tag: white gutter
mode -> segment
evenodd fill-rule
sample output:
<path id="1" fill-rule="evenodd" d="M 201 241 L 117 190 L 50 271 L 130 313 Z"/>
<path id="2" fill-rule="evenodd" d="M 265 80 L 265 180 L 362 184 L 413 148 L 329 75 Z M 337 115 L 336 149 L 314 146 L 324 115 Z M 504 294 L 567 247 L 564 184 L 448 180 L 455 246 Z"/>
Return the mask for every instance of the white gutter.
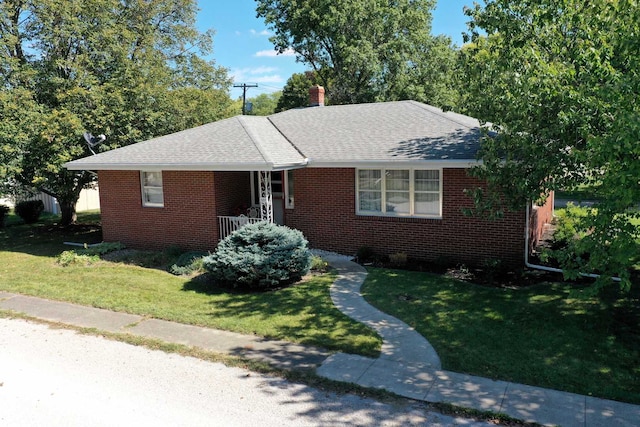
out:
<path id="1" fill-rule="evenodd" d="M 309 159 L 304 159 L 298 162 L 293 162 L 278 164 L 264 162 L 258 163 L 196 163 L 188 164 L 166 163 L 113 163 L 113 164 L 80 162 L 82 163 L 68 162 L 62 165 L 69 170 L 89 170 L 93 171 L 98 170 L 133 170 L 137 171 L 142 170 L 185 171 L 257 171 L 255 170 L 273 171 L 302 168 L 307 166 Z"/>
<path id="2" fill-rule="evenodd" d="M 525 242 L 525 247 L 524 258 L 526 267 L 539 270 L 564 274 L 564 270 L 557 268 L 537 264 L 533 264 L 529 262 L 529 238 L 530 232 L 529 228 L 530 220 L 530 209 L 531 203 L 527 201 L 526 212 Z M 597 278 L 601 276 L 597 274 L 580 272 L 578 274 L 584 277 Z M 613 281 L 619 282 L 622 280 L 618 277 L 611 277 Z"/>
<path id="3" fill-rule="evenodd" d="M 404 167 L 409 168 L 417 168 L 421 167 L 426 168 L 460 168 L 465 169 L 482 164 L 482 161 L 470 160 L 453 160 L 443 159 L 421 160 L 394 159 L 378 160 L 357 160 L 353 159 L 337 160 L 317 160 L 312 158 L 309 162 L 308 167 L 313 168 L 377 168 L 389 166 L 400 168 Z"/>

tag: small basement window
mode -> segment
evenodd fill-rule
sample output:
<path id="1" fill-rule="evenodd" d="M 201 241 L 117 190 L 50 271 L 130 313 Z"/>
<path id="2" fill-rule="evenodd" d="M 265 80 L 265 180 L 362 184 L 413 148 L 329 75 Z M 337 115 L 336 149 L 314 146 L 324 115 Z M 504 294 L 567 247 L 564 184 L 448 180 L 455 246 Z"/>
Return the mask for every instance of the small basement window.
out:
<path id="1" fill-rule="evenodd" d="M 145 207 L 164 207 L 162 173 L 161 171 L 141 171 L 142 204 Z"/>

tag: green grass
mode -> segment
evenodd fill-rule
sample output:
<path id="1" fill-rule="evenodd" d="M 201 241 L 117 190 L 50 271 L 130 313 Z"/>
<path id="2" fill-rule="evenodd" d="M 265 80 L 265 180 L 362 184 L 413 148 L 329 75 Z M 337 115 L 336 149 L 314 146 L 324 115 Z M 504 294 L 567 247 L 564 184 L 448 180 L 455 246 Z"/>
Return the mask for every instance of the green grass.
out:
<path id="1" fill-rule="evenodd" d="M 557 199 L 562 199 L 577 200 L 581 201 L 586 200 L 595 200 L 598 198 L 596 193 L 598 189 L 592 186 L 581 185 L 569 190 L 560 189 L 555 191 L 554 197 Z"/>
<path id="2" fill-rule="evenodd" d="M 566 284 L 544 284 L 516 290 L 483 287 L 429 274 L 372 268 L 362 291 L 372 304 L 412 325 L 433 344 L 441 358 L 444 369 L 636 403 L 640 403 L 640 339 L 637 309 L 640 305 L 638 293 L 627 296 L 627 300 L 579 298 L 580 287 Z M 329 349 L 372 356 L 377 355 L 381 342 L 373 331 L 349 319 L 333 307 L 328 293 L 333 275 L 316 276 L 307 282 L 273 292 L 241 294 L 222 290 L 208 290 L 201 278 L 178 277 L 160 269 L 121 263 L 101 261 L 90 265 L 59 266 L 55 257 L 71 247 L 62 245 L 63 241 L 94 243 L 103 239 L 98 228 L 63 229 L 55 226 L 55 217 L 49 217 L 30 227 L 12 217 L 9 227 L 0 230 L 0 290 L 15 292 L 181 322 L 319 346 Z M 175 260 L 169 254 L 147 253 L 135 262 L 168 265 Z M 99 212 L 78 215 L 83 223 L 99 223 Z"/>
<path id="3" fill-rule="evenodd" d="M 580 297 L 580 288 L 575 285 L 552 283 L 517 289 L 489 288 L 425 273 L 378 269 L 371 269 L 362 290 L 366 299 L 380 309 L 405 321 L 429 340 L 441 358 L 444 369 L 504 380 L 636 403 L 640 403 L 640 329 L 637 310 L 640 303 L 638 292 L 623 299 L 603 298 L 606 302 L 594 298 Z"/>
<path id="4" fill-rule="evenodd" d="M 95 243 L 102 239 L 98 230 L 64 230 L 53 225 L 52 218 L 32 226 L 16 224 L 0 230 L 0 290 L 25 294 L 147 316 L 162 319 L 320 346 L 328 349 L 373 356 L 378 354 L 382 341 L 372 330 L 340 313 L 332 304 L 329 293 L 329 287 L 335 277 L 330 274 L 314 277 L 307 281 L 281 290 L 263 293 L 236 293 L 218 289 L 210 290 L 199 277 L 187 278 L 175 276 L 163 270 L 121 263 L 102 261 L 88 265 L 73 265 L 62 267 L 56 263 L 56 256 L 70 248 L 61 242 Z M 94 212 L 79 216 L 80 222 L 97 222 L 100 214 Z M 166 256 L 159 256 L 158 260 L 169 261 Z M 147 256 L 155 259 L 153 254 Z"/>

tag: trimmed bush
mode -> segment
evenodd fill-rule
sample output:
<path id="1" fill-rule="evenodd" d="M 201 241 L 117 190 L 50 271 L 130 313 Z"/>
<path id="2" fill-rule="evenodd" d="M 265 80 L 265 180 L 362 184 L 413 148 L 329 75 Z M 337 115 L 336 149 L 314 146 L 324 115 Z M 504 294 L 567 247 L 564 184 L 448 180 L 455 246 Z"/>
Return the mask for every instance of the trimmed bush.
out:
<path id="1" fill-rule="evenodd" d="M 375 259 L 376 255 L 374 249 L 368 246 L 363 246 L 358 248 L 356 255 L 356 259 L 358 263 L 364 263 L 373 262 Z"/>
<path id="2" fill-rule="evenodd" d="M 300 280 L 309 270 L 311 262 L 311 254 L 308 248 L 308 243 L 301 232 L 287 227 L 265 222 L 260 222 L 244 226 L 221 241 L 214 253 L 204 258 L 203 265 L 206 270 L 211 273 L 217 284 L 228 287 L 241 288 L 256 290 L 266 290 L 285 286 Z"/>
<path id="3" fill-rule="evenodd" d="M 0 205 L 0 228 L 3 228 L 5 224 L 5 219 L 7 214 L 9 213 L 10 209 L 8 206 L 4 205 Z"/>
<path id="4" fill-rule="evenodd" d="M 571 203 L 568 203 L 565 209 L 559 209 L 555 211 L 556 219 L 555 217 L 556 228 L 553 237 L 553 242 L 554 248 L 558 248 L 565 247 L 574 241 L 585 236 L 579 233 L 579 222 L 587 216 L 590 208 L 577 206 Z"/>
<path id="5" fill-rule="evenodd" d="M 17 215 L 21 217 L 26 224 L 32 224 L 38 221 L 41 215 L 44 210 L 44 203 L 40 200 L 29 200 L 27 201 L 23 201 L 16 204 L 14 211 Z"/>
<path id="6" fill-rule="evenodd" d="M 313 271 L 319 273 L 324 273 L 328 271 L 330 267 L 329 266 L 328 262 L 323 259 L 319 256 L 312 256 L 310 264 L 310 271 Z"/>

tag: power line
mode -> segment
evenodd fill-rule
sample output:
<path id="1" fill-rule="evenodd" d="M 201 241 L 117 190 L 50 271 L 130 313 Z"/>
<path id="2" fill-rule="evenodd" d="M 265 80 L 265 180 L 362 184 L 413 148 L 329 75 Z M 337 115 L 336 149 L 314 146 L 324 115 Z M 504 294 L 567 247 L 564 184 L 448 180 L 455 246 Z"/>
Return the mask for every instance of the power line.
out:
<path id="1" fill-rule="evenodd" d="M 242 111 L 242 115 L 246 115 L 246 92 L 248 88 L 257 88 L 259 84 L 248 84 L 245 83 L 241 84 L 234 84 L 233 87 L 239 88 L 243 88 L 243 96 Z"/>
<path id="2" fill-rule="evenodd" d="M 283 86 L 274 86 L 263 84 L 262 83 L 262 87 L 264 87 L 272 89 L 282 90 L 285 87 Z"/>

